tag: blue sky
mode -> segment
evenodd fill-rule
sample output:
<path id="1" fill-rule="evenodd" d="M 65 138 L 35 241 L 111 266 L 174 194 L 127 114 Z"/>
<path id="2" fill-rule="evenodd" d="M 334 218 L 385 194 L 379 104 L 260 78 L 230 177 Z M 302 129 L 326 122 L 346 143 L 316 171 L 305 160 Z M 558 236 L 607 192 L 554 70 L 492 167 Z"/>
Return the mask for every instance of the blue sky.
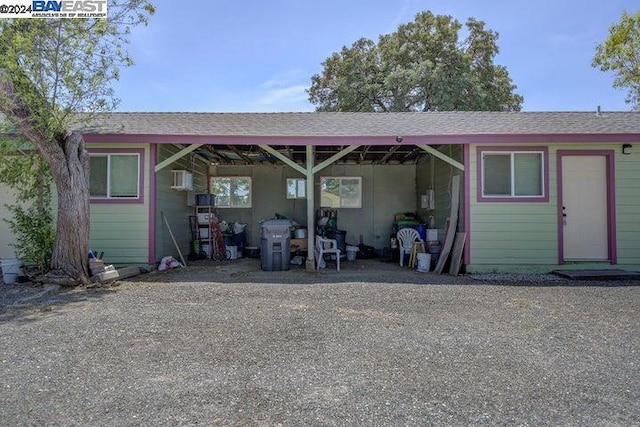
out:
<path id="1" fill-rule="evenodd" d="M 436 14 L 450 15 L 463 23 L 470 17 L 484 21 L 488 28 L 499 33 L 500 52 L 495 62 L 507 67 L 520 95 L 524 96 L 523 111 L 594 111 L 599 104 L 603 110 L 629 110 L 630 106 L 624 102 L 626 91 L 612 87 L 613 75 L 590 67 L 596 45 L 606 38 L 610 26 L 619 20 L 623 10 L 634 12 L 640 8 L 636 0 L 328 0 L 319 1 L 299 0 L 194 0 L 186 1 L 152 0 L 157 9 L 148 26 L 134 30 L 129 47 L 136 64 L 122 71 L 121 79 L 115 86 L 121 111 L 285 112 L 292 111 L 314 111 L 305 91 L 310 86 L 311 76 L 322 71 L 322 62 L 334 52 L 362 37 L 377 41 L 379 35 L 393 32 L 399 24 L 411 21 L 417 12 L 429 10 Z"/>

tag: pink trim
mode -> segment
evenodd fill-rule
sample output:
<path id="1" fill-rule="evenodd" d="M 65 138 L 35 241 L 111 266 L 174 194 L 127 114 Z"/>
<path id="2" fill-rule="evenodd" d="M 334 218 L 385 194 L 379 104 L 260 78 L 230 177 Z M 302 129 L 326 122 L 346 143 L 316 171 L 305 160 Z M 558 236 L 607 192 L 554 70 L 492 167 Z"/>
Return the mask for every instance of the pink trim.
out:
<path id="1" fill-rule="evenodd" d="M 541 146 L 515 147 L 513 148 L 501 146 L 483 146 L 477 148 L 477 154 L 476 158 L 477 164 L 477 202 L 482 203 L 488 202 L 493 203 L 549 203 L 549 152 L 547 146 Z M 487 197 L 482 195 L 483 181 L 482 170 L 483 172 L 482 154 L 487 151 L 502 152 L 508 153 L 513 152 L 531 151 L 543 153 L 543 197 Z"/>
<path id="2" fill-rule="evenodd" d="M 563 196 L 562 159 L 566 156 L 605 156 L 607 167 L 606 173 L 607 177 L 607 207 L 608 257 L 611 264 L 617 264 L 616 208 L 615 185 L 615 150 L 557 150 L 557 183 L 558 201 L 557 206 L 558 228 L 558 264 L 564 264 L 564 252 L 563 203 Z"/>
<path id="3" fill-rule="evenodd" d="M 238 135 L 191 135 L 117 134 L 84 134 L 85 142 L 130 143 L 185 144 L 258 145 L 262 144 L 273 145 L 292 145 L 297 146 L 314 145 L 318 146 L 335 145 L 396 145 L 396 135 L 380 136 L 306 136 Z M 403 135 L 403 145 L 439 145 L 481 143 L 513 145 L 523 143 L 527 144 L 570 143 L 578 143 L 639 142 L 640 134 L 633 134 L 479 134 L 457 135 Z"/>
<path id="4" fill-rule="evenodd" d="M 472 240 L 471 229 L 471 183 L 470 174 L 470 149 L 469 145 L 463 145 L 463 163 L 465 168 L 463 173 L 464 185 L 464 197 L 463 201 L 464 211 L 464 230 L 467 234 L 467 240 L 464 247 L 463 258 L 464 265 L 469 265 L 471 262 L 471 244 Z"/>
<path id="5" fill-rule="evenodd" d="M 156 177 L 155 166 L 157 162 L 157 144 L 150 144 L 149 180 L 149 191 L 150 195 L 149 200 L 149 210 L 148 214 L 149 218 L 149 235 L 148 242 L 149 246 L 148 250 L 149 256 L 149 265 L 155 264 L 156 260 L 156 208 L 157 204 L 156 189 Z"/>
<path id="6" fill-rule="evenodd" d="M 104 154 L 139 154 L 139 163 L 138 167 L 139 171 L 138 180 L 138 198 L 94 198 L 90 197 L 90 204 L 139 204 L 144 203 L 144 174 L 145 156 L 144 149 L 88 149 L 89 155 Z"/>

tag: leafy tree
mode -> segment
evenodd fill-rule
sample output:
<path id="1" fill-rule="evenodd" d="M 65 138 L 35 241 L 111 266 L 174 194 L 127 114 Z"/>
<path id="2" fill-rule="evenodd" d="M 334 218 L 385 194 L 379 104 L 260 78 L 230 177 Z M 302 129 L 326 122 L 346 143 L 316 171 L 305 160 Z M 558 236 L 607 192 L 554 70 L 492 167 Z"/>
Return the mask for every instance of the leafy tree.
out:
<path id="1" fill-rule="evenodd" d="M 636 109 L 640 109 L 640 10 L 631 15 L 625 11 L 618 23 L 610 27 L 608 38 L 601 44 L 597 46 L 592 65 L 599 68 L 603 71 L 615 71 L 614 87 L 627 88 L 629 92 L 626 101 Z"/>
<path id="2" fill-rule="evenodd" d="M 413 22 L 401 25 L 394 33 L 380 36 L 377 43 L 364 37 L 323 61 L 323 73 L 312 76 L 312 85 L 308 91 L 310 100 L 318 111 L 351 111 L 374 112 L 454 110 L 481 110 L 516 111 L 521 109 L 523 98 L 514 92 L 515 88 L 505 67 L 494 64 L 493 60 L 499 51 L 497 43 L 498 33 L 485 29 L 485 23 L 471 18 L 466 23 L 467 37 L 461 41 L 458 36 L 463 26 L 450 16 L 438 16 L 427 11 L 417 14 Z"/>
<path id="3" fill-rule="evenodd" d="M 16 254 L 20 259 L 38 267 L 39 271 L 46 272 L 49 268 L 55 235 L 54 220 L 51 205 L 51 178 L 46 164 L 42 158 L 30 148 L 30 144 L 21 139 L 13 138 L 0 138 L 0 158 L 0 181 L 16 191 L 16 204 L 7 205 L 8 211 L 12 214 L 11 218 L 4 219 L 8 224 L 10 229 L 16 238 L 15 248 Z"/>
<path id="4" fill-rule="evenodd" d="M 130 32 L 134 26 L 147 23 L 147 19 L 155 10 L 147 0 L 108 0 L 108 19 L 0 19 L 0 112 L 34 147 L 47 164 L 56 187 L 58 199 L 57 230 L 51 264 L 52 270 L 69 278 L 69 285 L 88 282 L 89 200 L 89 158 L 82 135 L 74 130 L 91 121 L 96 113 L 113 110 L 118 101 L 110 84 L 118 79 L 120 67 L 132 65 L 132 60 L 125 48 Z"/>

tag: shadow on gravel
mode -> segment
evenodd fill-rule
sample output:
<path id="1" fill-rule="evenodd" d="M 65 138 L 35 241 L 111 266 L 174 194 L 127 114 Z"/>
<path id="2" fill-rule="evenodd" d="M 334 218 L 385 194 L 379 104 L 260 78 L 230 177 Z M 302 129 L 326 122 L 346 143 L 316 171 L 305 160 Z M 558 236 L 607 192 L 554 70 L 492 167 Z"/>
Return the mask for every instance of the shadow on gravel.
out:
<path id="1" fill-rule="evenodd" d="M 550 274 L 508 274 L 462 275 L 437 274 L 430 272 L 422 272 L 406 267 L 401 267 L 396 263 L 383 262 L 377 259 L 369 260 L 343 261 L 339 273 L 331 262 L 326 268 L 318 271 L 307 272 L 303 266 L 291 266 L 289 270 L 279 271 L 262 271 L 259 259 L 244 258 L 239 260 L 216 261 L 207 260 L 190 262 L 186 268 L 180 268 L 162 272 L 158 271 L 146 275 L 130 278 L 130 282 L 176 283 L 273 284 L 310 284 L 369 283 L 389 283 L 413 285 L 479 285 L 548 287 L 553 286 L 640 286 L 640 280 L 616 280 L 602 281 L 572 280 Z"/>
<path id="2" fill-rule="evenodd" d="M 345 261 L 341 263 L 341 271 L 337 272 L 333 264 L 329 264 L 327 268 L 319 271 L 308 272 L 301 266 L 292 266 L 287 271 L 262 271 L 259 259 L 244 258 L 230 261 L 213 261 L 209 260 L 190 262 L 188 267 L 164 271 L 157 271 L 110 284 L 100 288 L 86 288 L 68 289 L 51 286 L 35 286 L 30 284 L 8 285 L 0 284 L 0 322 L 33 322 L 47 317 L 64 315 L 64 306 L 97 299 L 118 291 L 118 283 L 143 284 L 172 284 L 191 283 L 239 285 L 262 284 L 287 285 L 344 284 L 354 283 L 411 285 L 416 286 L 437 285 L 533 287 L 609 287 L 640 286 L 640 280 L 573 280 L 550 274 L 507 274 L 439 275 L 432 272 L 422 272 L 392 263 L 370 260 Z"/>
<path id="3" fill-rule="evenodd" d="M 2 285 L 0 289 L 0 324 L 6 322 L 17 322 L 24 323 L 37 321 L 48 317 L 64 315 L 64 311 L 60 309 L 65 306 L 89 300 L 99 299 L 117 290 L 110 288 L 87 288 L 67 289 L 52 285 L 38 286 L 30 284 Z"/>

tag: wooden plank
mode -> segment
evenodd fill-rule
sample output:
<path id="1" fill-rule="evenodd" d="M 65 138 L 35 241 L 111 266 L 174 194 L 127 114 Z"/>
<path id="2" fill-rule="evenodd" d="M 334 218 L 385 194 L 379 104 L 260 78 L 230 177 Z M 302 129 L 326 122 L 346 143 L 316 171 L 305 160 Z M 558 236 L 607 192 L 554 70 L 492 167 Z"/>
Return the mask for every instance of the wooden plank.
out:
<path id="1" fill-rule="evenodd" d="M 112 280 L 122 279 L 132 277 L 141 274 L 139 267 L 127 267 L 116 270 L 106 271 L 107 272 L 97 274 L 95 277 L 101 282 L 111 281 Z"/>
<path id="2" fill-rule="evenodd" d="M 452 256 L 450 265 L 449 274 L 458 275 L 461 267 L 464 246 L 466 241 L 467 234 L 464 232 L 457 232 L 455 238 L 453 249 Z"/>
<path id="3" fill-rule="evenodd" d="M 427 145 L 418 145 L 417 147 L 427 152 L 436 157 L 453 166 L 462 171 L 466 169 L 463 164 L 451 158 L 445 154 Z"/>
<path id="4" fill-rule="evenodd" d="M 191 144 L 163 161 L 155 165 L 155 172 L 158 172 L 172 163 L 190 153 L 203 145 L 204 144 Z"/>
<path id="5" fill-rule="evenodd" d="M 460 186 L 460 175 L 454 175 L 452 178 L 451 203 L 450 224 L 447 231 L 444 245 L 437 264 L 434 270 L 436 274 L 442 274 L 446 262 L 453 245 L 457 226 L 458 219 Z"/>
<path id="6" fill-rule="evenodd" d="M 272 155 L 280 160 L 295 170 L 299 172 L 304 175 L 307 175 L 307 170 L 303 167 L 290 158 L 276 150 L 270 146 L 266 145 L 260 145 L 259 148 L 264 151 Z"/>

